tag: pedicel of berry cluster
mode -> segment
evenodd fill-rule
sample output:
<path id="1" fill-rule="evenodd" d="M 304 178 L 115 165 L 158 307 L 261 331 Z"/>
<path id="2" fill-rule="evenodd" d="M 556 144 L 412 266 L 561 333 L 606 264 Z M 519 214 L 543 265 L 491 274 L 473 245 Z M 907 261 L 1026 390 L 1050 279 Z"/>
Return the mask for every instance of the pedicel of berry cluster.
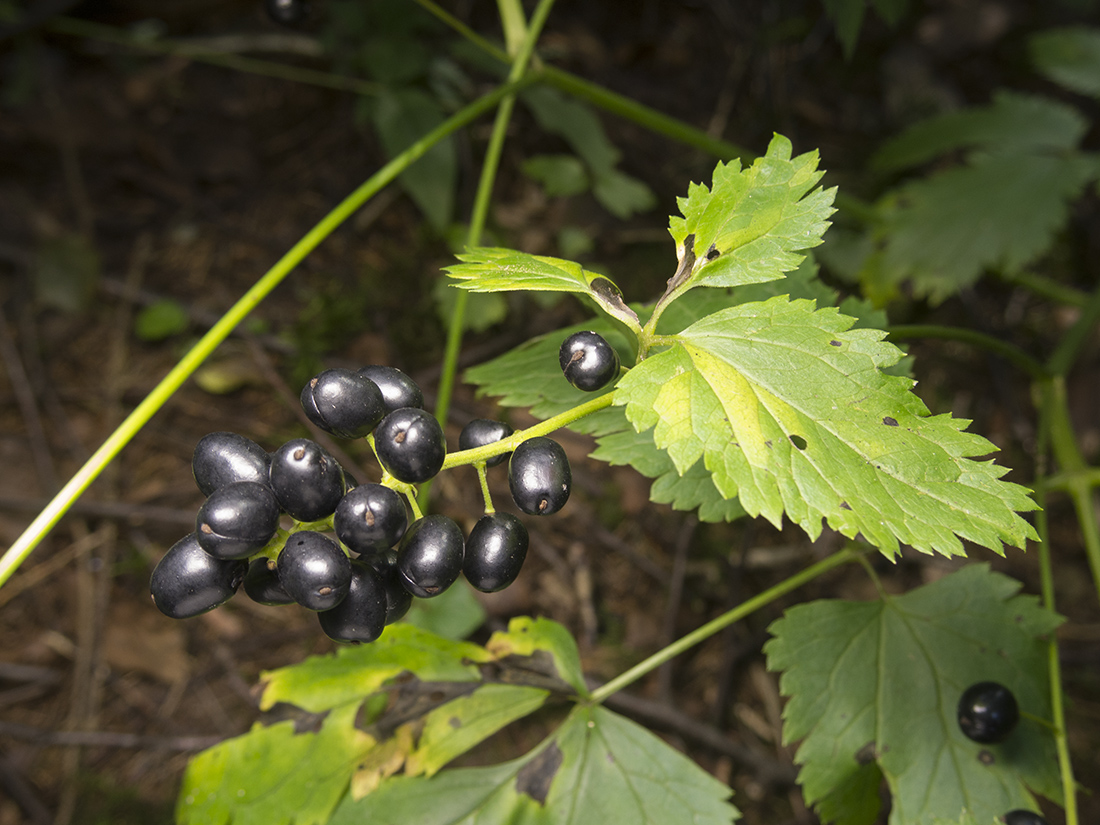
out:
<path id="1" fill-rule="evenodd" d="M 423 407 L 424 394 L 410 377 L 393 367 L 374 365 L 357 370 L 327 369 L 310 380 L 301 392 L 300 401 L 309 420 L 324 431 L 341 438 L 367 438 L 383 471 L 381 483 L 357 484 L 322 446 L 307 438 L 292 439 L 270 453 L 249 438 L 228 431 L 206 434 L 195 447 L 191 468 L 199 488 L 208 497 L 197 513 L 194 531 L 173 545 L 151 573 L 150 590 L 155 605 L 169 617 L 183 619 L 207 612 L 226 602 L 243 585 L 246 596 L 263 605 L 297 604 L 317 613 L 323 632 L 336 642 L 361 643 L 377 640 L 385 626 L 405 616 L 415 598 L 439 596 L 461 576 L 482 593 L 506 589 L 520 574 L 530 538 L 521 518 L 494 510 L 486 478 L 487 468 L 508 461 L 509 486 L 516 506 L 526 515 L 549 515 L 562 509 L 571 494 L 571 471 L 564 449 L 549 436 L 516 434 L 507 423 L 485 419 L 472 420 L 462 431 L 449 467 L 471 464 L 478 472 L 486 510 L 466 538 L 456 521 L 442 514 L 421 515 L 414 487 L 438 475 L 448 457 L 443 428 Z M 601 336 L 590 332 L 568 338 L 561 348 L 561 365 L 567 381 L 581 389 L 596 392 L 619 375 L 619 357 Z M 284 515 L 294 521 L 289 530 L 279 527 Z"/>

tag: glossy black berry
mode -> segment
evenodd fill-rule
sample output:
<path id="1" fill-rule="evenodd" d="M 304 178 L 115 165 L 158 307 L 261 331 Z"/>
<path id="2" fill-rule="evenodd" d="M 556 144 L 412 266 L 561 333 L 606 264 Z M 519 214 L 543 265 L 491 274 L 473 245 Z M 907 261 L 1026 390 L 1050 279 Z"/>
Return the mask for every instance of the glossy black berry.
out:
<path id="1" fill-rule="evenodd" d="M 306 522 L 319 520 L 333 514 L 345 491 L 345 483 L 342 470 L 333 457 L 319 445 L 309 439 L 296 439 L 286 443 L 272 454 L 269 476 L 270 485 L 283 511 L 300 521 Z"/>
<path id="2" fill-rule="evenodd" d="M 389 550 L 383 553 L 377 554 L 366 560 L 375 570 L 383 584 L 386 600 L 386 615 L 385 624 L 389 625 L 405 616 L 412 604 L 413 596 L 403 585 L 401 576 L 397 564 L 397 551 Z"/>
<path id="3" fill-rule="evenodd" d="M 382 393 L 373 381 L 357 372 L 345 369 L 328 369 L 312 378 L 302 389 L 300 400 L 307 417 L 322 430 L 342 438 L 360 438 L 370 433 L 386 413 Z"/>
<path id="4" fill-rule="evenodd" d="M 243 583 L 243 589 L 250 599 L 260 604 L 272 606 L 291 604 L 295 602 L 294 598 L 287 593 L 280 583 L 277 566 L 273 560 L 265 558 L 258 558 L 250 563 Z"/>
<path id="5" fill-rule="evenodd" d="M 349 643 L 363 643 L 372 642 L 380 636 L 385 626 L 386 612 L 386 598 L 384 586 L 376 571 L 365 562 L 352 559 L 350 584 L 347 596 L 334 608 L 318 613 L 319 622 L 324 633 L 333 641 Z"/>
<path id="6" fill-rule="evenodd" d="M 504 422 L 486 419 L 474 419 L 467 424 L 460 433 L 459 442 L 459 450 L 466 450 L 489 445 L 511 436 L 514 432 L 513 428 Z M 512 453 L 503 453 L 487 460 L 486 466 L 496 466 L 503 463 Z"/>
<path id="7" fill-rule="evenodd" d="M 345 494 L 336 509 L 333 528 L 341 542 L 351 550 L 362 555 L 369 555 L 387 550 L 397 544 L 407 528 L 407 516 L 404 503 L 401 498 L 393 489 L 377 484 L 366 484 L 357 487 Z"/>
<path id="8" fill-rule="evenodd" d="M 289 26 L 298 26 L 307 20 L 311 13 L 311 4 L 305 0 L 264 0 L 264 9 L 270 19 L 279 24 Z"/>
<path id="9" fill-rule="evenodd" d="M 264 449 L 246 437 L 230 432 L 215 432 L 202 437 L 194 449 L 192 464 L 193 475 L 200 490 L 208 496 L 217 489 L 228 484 L 241 481 L 251 481 L 267 483 L 270 457 Z"/>
<path id="10" fill-rule="evenodd" d="M 571 335 L 563 342 L 559 351 L 559 364 L 567 380 L 576 388 L 588 392 L 596 391 L 604 387 L 617 377 L 620 367 L 620 359 L 614 348 L 598 333 L 590 331 L 581 331 Z"/>
<path id="11" fill-rule="evenodd" d="M 524 442 L 514 451 L 509 464 L 509 483 L 513 499 L 521 511 L 533 515 L 549 515 L 561 509 L 568 500 L 571 489 L 571 470 L 564 450 L 558 443 L 547 437 L 535 437 Z"/>
<path id="12" fill-rule="evenodd" d="M 157 609 L 169 617 L 179 619 L 195 616 L 213 609 L 226 601 L 234 594 L 244 578 L 248 566 L 245 561 L 216 559 L 201 548 L 193 533 L 174 544 L 156 566 L 150 578 L 150 591 Z"/>
<path id="13" fill-rule="evenodd" d="M 971 686 L 964 691 L 959 701 L 957 712 L 958 723 L 963 733 L 973 741 L 986 744 L 1000 742 L 1007 738 L 1019 721 L 1019 711 L 1015 697 L 1009 689 L 996 682 L 981 682 Z"/>
<path id="14" fill-rule="evenodd" d="M 508 513 L 485 514 L 477 523 L 466 540 L 463 569 L 465 577 L 473 587 L 482 592 L 494 592 L 504 589 L 516 580 L 527 554 L 529 540 L 528 531 L 517 517 Z"/>
<path id="15" fill-rule="evenodd" d="M 435 514 L 419 519 L 407 530 L 398 550 L 398 568 L 402 584 L 413 595 L 422 598 L 430 598 L 439 595 L 455 582 L 462 571 L 464 554 L 464 543 L 461 530 L 456 522 L 446 516 Z"/>
<path id="16" fill-rule="evenodd" d="M 278 528 L 280 509 L 274 493 L 267 484 L 251 481 L 240 481 L 221 487 L 214 491 L 200 508 L 196 518 L 196 531 L 199 543 L 205 551 L 218 558 L 227 559 L 246 558 L 264 547 L 274 536 Z"/>
<path id="17" fill-rule="evenodd" d="M 366 377 L 376 384 L 383 397 L 387 413 L 406 407 L 424 408 L 424 398 L 422 390 L 407 374 L 393 367 L 382 365 L 371 365 L 359 369 L 358 373 Z"/>
<path id="18" fill-rule="evenodd" d="M 402 482 L 417 484 L 433 478 L 441 469 L 446 453 L 446 445 L 442 427 L 430 413 L 418 408 L 401 408 L 387 415 L 378 426 L 375 432 L 375 447 L 379 460 L 388 472 Z"/>
<path id="19" fill-rule="evenodd" d="M 298 604 L 315 611 L 330 610 L 340 603 L 347 595 L 351 579 L 351 563 L 344 551 L 332 540 L 320 533 L 309 531 L 301 531 L 290 536 L 277 560 L 277 567 L 280 583 L 284 589 Z"/>
<path id="20" fill-rule="evenodd" d="M 1037 813 L 1028 810 L 1018 809 L 1009 812 L 1004 815 L 1004 819 L 1005 825 L 1048 825 L 1048 821 L 1043 817 Z"/>

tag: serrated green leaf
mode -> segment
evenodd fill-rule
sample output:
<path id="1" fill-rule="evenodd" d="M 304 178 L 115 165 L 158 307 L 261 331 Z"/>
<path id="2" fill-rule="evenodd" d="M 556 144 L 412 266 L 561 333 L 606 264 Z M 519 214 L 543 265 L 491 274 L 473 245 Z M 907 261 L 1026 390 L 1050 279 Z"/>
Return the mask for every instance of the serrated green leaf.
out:
<path id="1" fill-rule="evenodd" d="M 1068 202 L 1080 195 L 1086 184 L 1100 173 L 1100 165 L 1093 156 L 1073 154 L 1058 156 L 1032 155 L 1000 155 L 985 157 L 969 166 L 956 168 L 907 185 L 898 190 L 895 207 L 884 209 L 883 222 L 885 237 L 881 266 L 892 283 L 910 279 L 917 294 L 939 301 L 974 282 L 987 268 L 1015 272 L 1033 262 L 1050 248 L 1056 233 L 1066 222 Z"/>
<path id="2" fill-rule="evenodd" d="M 717 164 L 710 189 L 701 184 L 691 184 L 688 196 L 677 200 L 683 217 L 670 217 L 670 232 L 676 242 L 681 269 L 675 278 L 688 286 L 728 287 L 774 280 L 797 268 L 805 256 L 796 253 L 818 245 L 829 223 L 835 189 L 812 191 L 824 173 L 817 170 L 818 158 L 816 151 L 791 159 L 791 143 L 785 138 L 776 134 L 763 157 L 758 158 L 749 169 L 741 170 L 739 161 Z"/>
<path id="3" fill-rule="evenodd" d="M 607 211 L 623 220 L 635 214 L 648 211 L 655 207 L 657 202 L 656 196 L 645 183 L 618 170 L 613 169 L 594 176 L 593 195 Z"/>
<path id="4" fill-rule="evenodd" d="M 196 756 L 188 766 L 177 808 L 178 820 L 185 825 L 281 825 L 325 822 L 342 796 L 365 796 L 394 774 L 429 776 L 512 721 L 537 710 L 551 694 L 575 696 L 580 672 L 579 659 L 566 631 L 548 620 L 514 622 L 508 632 L 493 636 L 494 650 L 467 643 L 445 640 L 409 625 L 392 625 L 375 644 L 340 649 L 335 655 L 312 657 L 300 664 L 265 673 L 261 707 L 267 714 L 249 733 L 220 744 Z"/>
<path id="5" fill-rule="evenodd" d="M 1029 44 L 1032 60 L 1037 69 L 1048 78 L 1071 90 L 1100 99 L 1100 29 L 1084 27 L 1070 27 L 1050 30 L 1034 35 Z"/>
<path id="6" fill-rule="evenodd" d="M 442 233 L 452 220 L 457 180 L 457 157 L 453 138 L 447 137 L 436 144 L 400 175 L 399 181 L 435 229 Z M 394 157 L 442 123 L 445 117 L 437 102 L 424 91 L 411 89 L 385 90 L 380 94 L 372 108 L 373 123 L 383 146 L 389 156 Z"/>
<path id="7" fill-rule="evenodd" d="M 958 822 L 965 807 L 977 821 L 987 822 L 1011 809 L 1035 807 L 1027 788 L 1057 800 L 1060 788 L 1053 737 L 1040 720 L 1050 717 L 1049 683 L 1045 668 L 1046 646 L 1041 637 L 1052 632 L 1062 619 L 1041 607 L 1034 597 L 1018 595 L 1019 583 L 977 564 L 904 595 L 871 602 L 824 600 L 792 608 L 769 629 L 774 638 L 764 647 L 769 669 L 781 671 L 780 691 L 790 698 L 784 712 L 784 742 L 803 740 L 795 759 L 802 766 L 799 779 L 808 802 L 816 805 L 845 789 L 851 804 L 862 766 L 875 763 L 888 781 L 892 797 L 890 825 L 931 825 L 939 819 Z M 1012 690 L 1026 715 L 1009 738 L 999 745 L 981 745 L 966 738 L 956 724 L 957 700 L 969 685 L 988 680 L 1000 682 Z M 865 810 L 878 804 L 878 786 L 864 782 L 859 814 L 836 804 L 823 819 L 845 825 L 867 822 Z"/>
<path id="8" fill-rule="evenodd" d="M 1003 91 L 995 95 L 993 103 L 985 107 L 975 107 L 947 113 L 917 123 L 886 143 L 872 156 L 871 166 L 881 171 L 892 172 L 928 162 L 946 152 L 977 147 L 1000 152 L 1063 151 L 1076 147 L 1089 127 L 1087 121 L 1075 108 L 1045 97 Z"/>
<path id="9" fill-rule="evenodd" d="M 637 314 L 623 302 L 621 290 L 606 275 L 588 271 L 576 262 L 545 256 L 537 256 L 508 249 L 492 247 L 482 247 L 469 250 L 457 256 L 462 263 L 443 268 L 460 287 L 476 293 L 524 290 L 577 293 L 589 297 L 606 313 L 633 328 L 639 328 Z"/>
<path id="10" fill-rule="evenodd" d="M 822 0 L 826 13 L 835 27 L 846 58 L 850 58 L 858 41 L 868 0 Z M 897 24 L 908 8 L 909 0 L 871 0 L 876 12 L 892 27 Z"/>
<path id="11" fill-rule="evenodd" d="M 737 496 L 749 515 L 763 515 L 778 527 L 784 513 L 816 539 L 825 518 L 830 527 L 851 538 L 860 533 L 890 558 L 899 551 L 899 541 L 924 552 L 964 554 L 959 536 L 1000 552 L 1003 543 L 1019 546 L 1035 532 L 1016 512 L 1035 509 L 1024 488 L 998 480 L 1007 470 L 991 463 L 970 460 L 997 449 L 982 437 L 962 431 L 967 422 L 944 415 L 931 417 L 923 403 L 911 392 L 912 380 L 882 373 L 902 356 L 880 331 L 852 328 L 852 320 L 832 308 L 816 311 L 811 301 L 782 298 L 717 311 L 680 332 L 669 350 L 652 355 L 629 371 L 616 385 L 615 398 L 637 430 L 653 428 L 655 445 L 667 451 L 679 470 L 686 471 L 702 458 L 725 498 Z"/>
<path id="12" fill-rule="evenodd" d="M 333 815 L 333 825 L 380 821 L 424 825 L 582 825 L 596 822 L 612 825 L 729 825 L 739 814 L 727 801 L 730 789 L 643 728 L 603 708 L 578 706 L 552 735 L 528 755 L 500 766 L 447 770 L 429 779 L 398 777 L 384 782 L 377 791 L 358 801 L 346 799 Z"/>

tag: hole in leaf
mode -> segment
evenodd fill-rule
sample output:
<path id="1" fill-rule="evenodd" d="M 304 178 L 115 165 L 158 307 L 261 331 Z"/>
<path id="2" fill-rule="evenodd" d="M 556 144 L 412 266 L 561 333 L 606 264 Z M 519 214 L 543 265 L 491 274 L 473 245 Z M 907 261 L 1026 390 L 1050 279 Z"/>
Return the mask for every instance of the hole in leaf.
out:
<path id="1" fill-rule="evenodd" d="M 808 445 L 806 439 L 799 435 L 793 434 L 789 436 L 791 442 L 797 449 L 801 451 L 806 449 Z"/>

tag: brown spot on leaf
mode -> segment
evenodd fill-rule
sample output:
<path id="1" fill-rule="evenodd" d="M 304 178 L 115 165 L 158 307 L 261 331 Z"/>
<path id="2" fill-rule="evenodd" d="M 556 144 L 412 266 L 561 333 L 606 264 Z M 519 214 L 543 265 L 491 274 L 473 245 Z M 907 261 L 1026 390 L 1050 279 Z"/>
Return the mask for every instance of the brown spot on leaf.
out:
<path id="1" fill-rule="evenodd" d="M 563 756 L 562 752 L 556 743 L 552 742 L 547 748 L 540 753 L 518 772 L 515 782 L 516 793 L 525 794 L 544 806 L 554 780 L 563 761 Z"/>
<path id="2" fill-rule="evenodd" d="M 260 723 L 266 727 L 286 721 L 293 720 L 294 734 L 315 733 L 320 730 L 329 712 L 312 713 L 290 703 L 278 702 L 260 716 Z"/>
<path id="3" fill-rule="evenodd" d="M 801 451 L 806 449 L 808 445 L 805 438 L 797 434 L 793 434 L 788 437 L 792 443 L 797 449 Z"/>
<path id="4" fill-rule="evenodd" d="M 837 340 L 832 340 L 829 342 L 831 346 L 838 347 L 842 346 L 841 342 Z"/>
<path id="5" fill-rule="evenodd" d="M 715 244 L 712 244 L 709 248 L 705 254 L 705 257 L 708 262 L 713 260 L 720 256 L 720 252 L 717 248 Z"/>
<path id="6" fill-rule="evenodd" d="M 876 759 L 876 753 L 875 744 L 873 740 L 868 742 L 856 752 L 855 759 L 859 765 L 865 765 L 870 763 Z"/>
<path id="7" fill-rule="evenodd" d="M 842 501 L 839 505 L 841 509 L 852 511 L 852 507 L 846 502 Z"/>
<path id="8" fill-rule="evenodd" d="M 462 721 L 457 717 L 453 716 L 449 718 L 448 723 L 453 729 L 460 729 L 462 726 Z"/>
<path id="9" fill-rule="evenodd" d="M 993 753 L 983 748 L 977 755 L 978 761 L 987 766 L 995 764 L 996 759 Z"/>
<path id="10" fill-rule="evenodd" d="M 419 720 L 435 709 L 455 699 L 471 694 L 481 685 L 477 682 L 423 682 L 412 673 L 404 672 L 382 690 L 388 698 L 383 709 L 379 710 L 376 693 L 361 704 L 357 713 L 355 726 L 380 741 L 390 738 L 398 728 L 407 723 Z"/>
<path id="11" fill-rule="evenodd" d="M 882 423 L 887 426 L 896 427 L 898 426 L 898 421 L 892 417 L 887 416 L 882 419 Z"/>

